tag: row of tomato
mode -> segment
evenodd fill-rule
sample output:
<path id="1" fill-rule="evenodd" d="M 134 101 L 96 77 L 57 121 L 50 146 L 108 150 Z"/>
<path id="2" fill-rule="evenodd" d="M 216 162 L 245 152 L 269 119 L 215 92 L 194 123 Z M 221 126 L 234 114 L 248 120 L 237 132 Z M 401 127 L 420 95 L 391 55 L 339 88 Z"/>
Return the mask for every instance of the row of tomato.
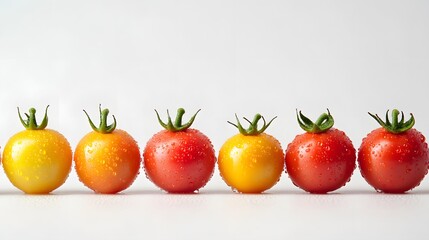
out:
<path id="1" fill-rule="evenodd" d="M 285 168 L 294 185 L 310 193 L 325 193 L 333 191 L 343 186 L 349 181 L 356 166 L 356 151 L 351 141 L 343 131 L 333 128 L 334 120 L 330 112 L 324 113 L 314 122 L 301 113 L 297 112 L 298 123 L 305 133 L 298 135 L 288 146 L 284 153 L 278 140 L 264 132 L 275 118 L 267 122 L 263 116 L 257 114 L 252 121 L 244 117 L 249 126 L 245 129 L 236 115 L 236 123 L 228 122 L 239 130 L 239 134 L 228 139 L 221 148 L 217 159 L 210 139 L 198 130 L 190 128 L 198 112 L 193 115 L 188 122 L 182 123 L 184 109 L 180 108 L 173 123 L 169 113 L 167 122 L 163 122 L 156 111 L 158 121 L 165 129 L 154 135 L 148 142 L 143 152 L 143 168 L 148 178 L 161 189 L 173 193 L 187 193 L 196 191 L 203 187 L 212 177 L 216 162 L 223 180 L 233 189 L 242 193 L 259 193 L 269 189 L 276 184 Z M 126 131 L 116 129 L 116 120 L 113 115 L 113 124 L 107 125 L 109 110 L 100 108 L 100 123 L 97 127 L 86 112 L 89 123 L 93 130 L 80 140 L 73 155 L 67 139 L 57 131 L 46 128 L 48 123 L 47 108 L 42 122 L 38 124 L 35 116 L 36 110 L 32 108 L 22 117 L 18 109 L 19 119 L 26 129 L 11 137 L 4 148 L 2 162 L 5 173 L 14 186 L 26 193 L 38 194 L 49 193 L 63 184 L 70 173 L 73 159 L 78 177 L 83 184 L 97 193 L 116 193 L 127 189 L 135 180 L 141 167 L 142 159 L 137 143 Z M 408 121 L 404 121 L 404 114 L 394 108 L 390 121 L 387 110 L 385 122 L 377 115 L 370 114 L 382 127 L 371 132 L 362 142 L 357 155 L 360 172 L 367 182 L 378 191 L 393 193 L 405 192 L 419 185 L 427 173 L 429 160 L 428 146 L 423 135 L 413 128 L 415 120 L 412 114 Z M 258 126 L 262 119 L 262 127 Z"/>

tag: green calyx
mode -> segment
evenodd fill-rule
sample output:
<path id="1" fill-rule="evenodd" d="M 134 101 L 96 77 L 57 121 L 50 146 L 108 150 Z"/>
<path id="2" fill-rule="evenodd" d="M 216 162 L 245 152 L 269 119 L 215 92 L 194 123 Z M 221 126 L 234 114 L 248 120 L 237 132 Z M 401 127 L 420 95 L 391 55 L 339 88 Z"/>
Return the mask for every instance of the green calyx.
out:
<path id="1" fill-rule="evenodd" d="M 45 110 L 45 114 L 43 119 L 40 125 L 37 124 L 36 117 L 35 118 L 36 109 L 34 108 L 30 108 L 29 110 L 29 114 L 25 113 L 25 116 L 28 118 L 25 120 L 23 119 L 20 112 L 19 107 L 18 108 L 17 107 L 18 111 L 19 118 L 23 126 L 28 130 L 42 130 L 46 128 L 47 127 L 48 121 L 47 111 L 49 107 L 49 105 L 48 105 Z"/>
<path id="2" fill-rule="evenodd" d="M 390 132 L 395 134 L 399 134 L 404 132 L 410 129 L 414 126 L 415 122 L 415 121 L 414 117 L 412 113 L 410 113 L 411 117 L 408 121 L 404 122 L 404 114 L 402 111 L 400 112 L 396 109 L 393 109 L 391 114 L 392 118 L 392 122 L 391 120 L 390 122 L 388 116 L 389 110 L 387 110 L 385 119 L 386 118 L 385 123 L 376 113 L 375 115 L 368 112 L 368 114 L 372 117 L 385 129 Z M 398 119 L 399 113 L 402 113 L 401 114 L 401 118 L 400 120 Z"/>
<path id="3" fill-rule="evenodd" d="M 321 114 L 314 124 L 310 119 L 303 115 L 301 111 L 296 110 L 297 114 L 297 119 L 300 126 L 304 131 L 311 133 L 322 133 L 327 131 L 331 128 L 332 128 L 334 124 L 334 120 L 328 108 L 326 113 Z"/>
<path id="4" fill-rule="evenodd" d="M 199 113 L 201 109 L 198 110 L 190 119 L 187 123 L 183 124 L 182 125 L 182 120 L 184 113 L 185 115 L 185 111 L 182 107 L 177 110 L 177 114 L 174 123 L 172 121 L 168 110 L 167 109 L 168 122 L 164 123 L 161 119 L 157 110 L 155 110 L 158 120 L 161 126 L 167 130 L 172 132 L 176 132 L 183 131 L 189 128 L 193 123 L 197 114 Z"/>
<path id="5" fill-rule="evenodd" d="M 244 129 L 239 120 L 236 113 L 235 115 L 237 122 L 237 124 L 231 123 L 233 122 L 228 121 L 228 123 L 234 126 L 238 129 L 240 133 L 247 136 L 250 135 L 258 135 L 264 132 L 269 126 L 277 117 L 277 116 L 272 119 L 267 123 L 266 122 L 265 118 L 258 113 L 259 114 L 256 114 L 253 120 L 254 121 L 251 121 L 244 117 L 242 118 L 245 120 L 250 124 L 248 128 Z M 258 123 L 262 118 L 263 122 L 263 126 L 258 130 Z"/>
<path id="6" fill-rule="evenodd" d="M 100 120 L 100 122 L 99 127 L 96 127 L 92 121 L 88 114 L 85 110 L 83 110 L 87 117 L 91 127 L 94 131 L 105 134 L 113 132 L 115 130 L 117 122 L 116 123 L 116 119 L 114 115 L 112 115 L 113 119 L 113 123 L 111 125 L 107 125 L 107 117 L 109 113 L 109 111 L 107 108 L 102 110 L 101 107 L 101 103 L 99 106 Z"/>

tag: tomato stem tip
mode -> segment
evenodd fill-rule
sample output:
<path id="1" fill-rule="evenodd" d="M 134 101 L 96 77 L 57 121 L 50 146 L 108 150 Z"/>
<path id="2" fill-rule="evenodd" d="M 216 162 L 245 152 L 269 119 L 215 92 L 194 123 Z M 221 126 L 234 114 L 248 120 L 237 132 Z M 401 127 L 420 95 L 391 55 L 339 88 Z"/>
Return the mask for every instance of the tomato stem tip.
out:
<path id="1" fill-rule="evenodd" d="M 404 114 L 403 112 L 396 109 L 393 109 L 391 113 L 391 122 L 389 119 L 389 115 L 388 117 L 389 110 L 386 111 L 385 119 L 387 120 L 383 121 L 378 115 L 379 114 L 372 114 L 368 112 L 369 115 L 373 118 L 385 129 L 390 132 L 395 134 L 399 134 L 404 132 L 410 129 L 414 126 L 415 122 L 414 114 L 410 113 L 410 117 L 411 116 L 409 120 L 405 122 L 404 119 Z M 400 121 L 398 118 L 400 112 L 401 113 L 401 117 Z"/>
<path id="2" fill-rule="evenodd" d="M 29 110 L 29 114 L 25 113 L 26 119 L 24 120 L 21 115 L 19 107 L 17 107 L 18 113 L 19 118 L 23 126 L 28 130 L 42 130 L 46 128 L 48 123 L 48 118 L 47 113 L 49 106 L 48 104 L 45 110 L 45 114 L 43 119 L 40 125 L 37 124 L 35 113 L 36 113 L 36 109 L 34 108 L 30 108 Z"/>
<path id="3" fill-rule="evenodd" d="M 200 108 L 190 119 L 187 123 L 183 124 L 182 123 L 183 115 L 185 114 L 185 110 L 183 108 L 179 108 L 177 111 L 176 117 L 174 123 L 173 123 L 168 109 L 167 112 L 167 117 L 168 119 L 166 124 L 162 121 L 158 112 L 156 109 L 154 110 L 157 116 L 158 121 L 162 127 L 169 131 L 174 132 L 183 131 L 189 128 L 193 123 L 197 115 L 201 110 Z"/>
<path id="4" fill-rule="evenodd" d="M 327 109 L 327 113 L 322 113 L 316 121 L 317 122 L 314 122 L 305 116 L 302 112 L 297 109 L 296 110 L 297 120 L 301 128 L 305 131 L 311 133 L 322 133 L 327 131 L 331 128 L 332 128 L 334 124 L 334 120 L 331 114 L 330 113 L 329 109 Z"/>
<path id="5" fill-rule="evenodd" d="M 109 113 L 109 109 L 106 108 L 102 110 L 101 108 L 101 104 L 99 104 L 99 108 L 100 122 L 99 127 L 96 127 L 95 125 L 86 111 L 87 110 L 83 110 L 87 117 L 90 125 L 93 130 L 97 132 L 102 133 L 104 134 L 113 132 L 116 128 L 117 123 L 116 119 L 114 115 L 112 115 L 113 119 L 113 123 L 111 125 L 107 125 L 107 117 Z"/>
<path id="6" fill-rule="evenodd" d="M 245 117 L 243 117 L 244 120 L 249 123 L 249 127 L 247 129 L 243 128 L 242 124 L 241 123 L 236 113 L 235 115 L 235 119 L 236 117 L 237 124 L 231 123 L 233 122 L 227 121 L 227 122 L 237 128 L 241 134 L 246 135 L 258 135 L 264 132 L 277 117 L 277 115 L 273 118 L 267 123 L 264 117 L 258 113 L 254 116 L 254 117 L 253 121 L 251 121 Z M 263 122 L 263 126 L 258 130 L 258 123 L 262 118 Z"/>

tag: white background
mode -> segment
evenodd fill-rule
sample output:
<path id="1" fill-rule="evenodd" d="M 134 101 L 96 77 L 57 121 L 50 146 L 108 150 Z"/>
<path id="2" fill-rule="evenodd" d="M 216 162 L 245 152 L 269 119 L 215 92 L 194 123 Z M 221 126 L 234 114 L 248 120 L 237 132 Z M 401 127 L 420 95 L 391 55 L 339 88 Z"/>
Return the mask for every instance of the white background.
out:
<path id="1" fill-rule="evenodd" d="M 250 117 L 259 112 L 268 118 L 279 116 L 266 132 L 278 138 L 284 148 L 301 130 L 295 121 L 295 107 L 314 119 L 328 107 L 336 120 L 336 128 L 346 131 L 357 149 L 366 133 L 379 126 L 367 115 L 367 111 L 382 114 L 389 108 L 398 108 L 416 116 L 416 128 L 425 134 L 429 134 L 428 84 L 429 72 L 429 1 L 240 1 L 228 0 L 206 1 L 136 1 L 24 1 L 0 0 L 0 145 L 4 146 L 11 135 L 23 129 L 18 121 L 16 107 L 26 110 L 34 105 L 40 115 L 47 104 L 51 104 L 49 127 L 64 134 L 74 148 L 81 137 L 91 130 L 81 109 L 86 109 L 96 118 L 98 104 L 108 107 L 118 120 L 118 127 L 132 134 L 142 149 L 149 138 L 161 129 L 155 118 L 154 107 L 164 114 L 167 108 L 174 112 L 179 106 L 188 109 L 185 119 L 198 109 L 203 109 L 193 125 L 211 138 L 217 152 L 224 141 L 237 131 L 225 121 L 234 119 L 233 113 Z M 286 173 L 274 188 L 262 195 L 243 195 L 232 193 L 216 172 L 212 180 L 198 195 L 172 195 L 161 192 L 141 174 L 131 188 L 119 195 L 95 195 L 79 182 L 74 172 L 60 189 L 47 196 L 27 196 L 14 189 L 2 172 L 0 176 L 0 239 L 106 239 L 198 239 L 293 239 L 302 238 L 359 239 L 379 237 L 385 239 L 424 238 L 427 234 L 429 202 L 429 179 L 424 180 L 420 187 L 404 195 L 378 194 L 368 186 L 356 170 L 351 182 L 336 193 L 325 195 L 306 194 L 292 185 Z"/>

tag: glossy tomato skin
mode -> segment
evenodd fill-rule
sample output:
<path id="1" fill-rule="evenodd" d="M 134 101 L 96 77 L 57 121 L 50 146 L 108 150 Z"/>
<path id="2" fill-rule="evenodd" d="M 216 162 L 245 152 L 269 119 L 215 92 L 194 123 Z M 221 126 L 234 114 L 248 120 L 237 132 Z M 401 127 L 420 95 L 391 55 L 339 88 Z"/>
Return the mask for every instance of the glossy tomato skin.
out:
<path id="1" fill-rule="evenodd" d="M 333 191 L 345 185 L 350 179 L 356 166 L 356 151 L 351 141 L 344 132 L 334 128 L 332 128 L 327 131 L 322 133 L 305 133 L 297 136 L 287 147 L 285 160 L 286 164 L 286 171 L 294 184 L 298 187 L 310 193 L 325 193 Z"/>
<path id="2" fill-rule="evenodd" d="M 215 153 L 211 142 L 207 136 L 195 129 L 189 128 L 183 131 L 174 132 L 166 130 L 163 130 L 154 135 L 148 142 L 145 148 L 143 156 L 144 160 L 144 168 L 147 176 L 155 185 L 164 190 L 171 193 L 191 193 L 196 191 L 205 186 L 212 176 L 216 161 Z"/>
<path id="3" fill-rule="evenodd" d="M 48 129 L 42 130 L 25 130 L 18 133 L 11 137 L 7 143 L 4 149 L 2 160 L 4 170 L 7 176 L 13 185 L 24 192 L 30 194 L 46 194 L 60 187 L 66 180 L 71 170 L 72 160 L 72 153 L 70 145 L 65 137 L 57 131 Z"/>
<path id="4" fill-rule="evenodd" d="M 370 133 L 363 140 L 358 153 L 358 161 L 360 170 L 362 175 L 367 182 L 378 191 L 389 193 L 402 193 L 410 190 L 419 185 L 427 173 L 429 158 L 428 146 L 423 135 L 418 131 L 414 129 L 398 134 L 393 134 L 382 128 L 378 128 Z"/>
<path id="5" fill-rule="evenodd" d="M 226 141 L 221 148 L 219 153 L 218 164 L 220 173 L 223 179 L 232 189 L 241 193 L 261 193 L 273 187 L 279 180 L 284 169 L 284 155 L 281 145 L 278 140 L 272 136 L 265 133 L 253 136 L 251 135 L 246 136 L 242 134 L 237 134 Z"/>
<path id="6" fill-rule="evenodd" d="M 120 192 L 128 188 L 134 181 L 138 175 L 141 163 L 141 155 L 136 141 L 125 131 L 117 129 L 112 132 L 103 134 L 94 131 L 89 133 L 81 139 L 76 148 L 74 157 L 76 173 L 83 184 L 97 193 L 112 194 Z"/>

